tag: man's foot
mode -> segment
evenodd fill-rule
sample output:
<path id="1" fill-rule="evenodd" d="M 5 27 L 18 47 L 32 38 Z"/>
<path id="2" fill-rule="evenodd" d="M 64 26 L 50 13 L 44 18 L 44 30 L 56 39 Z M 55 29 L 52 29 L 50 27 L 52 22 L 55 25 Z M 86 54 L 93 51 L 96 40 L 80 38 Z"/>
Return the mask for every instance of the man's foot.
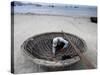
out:
<path id="1" fill-rule="evenodd" d="M 55 62 L 57 62 L 59 61 L 55 58 L 53 58 L 54 63 Z"/>

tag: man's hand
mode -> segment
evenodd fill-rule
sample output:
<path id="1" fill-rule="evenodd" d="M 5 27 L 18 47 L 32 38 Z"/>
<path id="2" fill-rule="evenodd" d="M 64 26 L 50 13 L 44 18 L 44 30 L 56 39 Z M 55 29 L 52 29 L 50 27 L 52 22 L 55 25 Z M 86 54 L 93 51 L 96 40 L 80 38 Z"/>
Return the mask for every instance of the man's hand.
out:
<path id="1" fill-rule="evenodd" d="M 65 50 L 63 48 L 59 50 L 62 52 Z"/>

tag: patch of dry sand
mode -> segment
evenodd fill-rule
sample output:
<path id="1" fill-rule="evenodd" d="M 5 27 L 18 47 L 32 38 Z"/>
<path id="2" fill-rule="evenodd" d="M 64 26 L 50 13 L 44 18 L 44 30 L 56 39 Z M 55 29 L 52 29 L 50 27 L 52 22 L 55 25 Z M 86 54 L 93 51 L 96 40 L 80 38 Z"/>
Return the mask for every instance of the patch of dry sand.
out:
<path id="1" fill-rule="evenodd" d="M 63 30 L 65 32 L 71 33 L 76 35 L 84 39 L 85 40 L 88 47 L 88 49 L 86 53 L 85 53 L 91 62 L 96 66 L 97 62 L 97 57 L 96 59 L 97 55 L 97 24 L 95 23 L 90 22 L 90 19 L 87 17 L 75 17 L 61 16 L 39 15 L 14 15 L 14 63 L 15 63 L 14 65 L 15 73 L 27 73 L 32 72 L 30 73 L 35 72 L 42 72 L 46 71 L 40 68 L 36 65 L 34 64 L 24 56 L 21 54 L 21 50 L 20 47 L 23 42 L 28 38 L 37 34 L 43 33 L 46 32 L 60 31 Z M 77 62 L 79 63 L 75 64 L 68 69 L 74 69 L 72 70 L 79 69 L 84 69 L 83 64 L 82 66 L 82 62 Z"/>

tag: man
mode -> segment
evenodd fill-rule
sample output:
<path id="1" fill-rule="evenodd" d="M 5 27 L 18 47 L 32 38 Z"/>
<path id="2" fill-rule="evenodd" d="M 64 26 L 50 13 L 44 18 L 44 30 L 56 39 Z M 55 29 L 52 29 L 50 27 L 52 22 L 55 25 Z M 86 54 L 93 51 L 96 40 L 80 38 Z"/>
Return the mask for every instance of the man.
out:
<path id="1" fill-rule="evenodd" d="M 68 41 L 61 37 L 56 37 L 53 39 L 53 43 L 52 46 L 53 44 L 52 49 L 52 50 L 54 57 L 57 50 L 63 51 L 65 47 L 66 48 L 68 45 Z"/>

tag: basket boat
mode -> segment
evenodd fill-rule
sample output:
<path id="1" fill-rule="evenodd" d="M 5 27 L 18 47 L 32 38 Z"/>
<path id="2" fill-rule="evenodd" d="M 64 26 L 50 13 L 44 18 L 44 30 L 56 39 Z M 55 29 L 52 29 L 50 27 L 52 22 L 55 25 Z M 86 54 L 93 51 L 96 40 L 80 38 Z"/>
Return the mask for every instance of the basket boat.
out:
<path id="1" fill-rule="evenodd" d="M 63 52 L 58 51 L 57 53 L 56 51 L 56 58 L 57 62 L 53 61 L 52 58 L 53 60 L 52 47 L 52 41 L 54 37 L 63 37 L 66 41 L 68 38 L 64 37 L 63 33 L 61 32 L 52 32 L 48 33 L 44 33 L 34 36 L 31 37 L 24 41 L 25 42 L 21 45 L 21 49 L 24 54 L 25 52 L 25 56 L 26 54 L 32 62 L 38 65 L 51 68 L 55 68 L 53 67 L 57 68 L 60 67 L 58 68 L 71 65 L 78 62 L 80 59 L 79 57 L 70 43 L 69 43 L 67 48 L 65 48 Z M 65 35 L 67 35 L 72 42 L 80 49 L 82 53 L 86 51 L 87 47 L 85 41 L 79 37 L 75 35 L 69 33 L 65 33 Z"/>

